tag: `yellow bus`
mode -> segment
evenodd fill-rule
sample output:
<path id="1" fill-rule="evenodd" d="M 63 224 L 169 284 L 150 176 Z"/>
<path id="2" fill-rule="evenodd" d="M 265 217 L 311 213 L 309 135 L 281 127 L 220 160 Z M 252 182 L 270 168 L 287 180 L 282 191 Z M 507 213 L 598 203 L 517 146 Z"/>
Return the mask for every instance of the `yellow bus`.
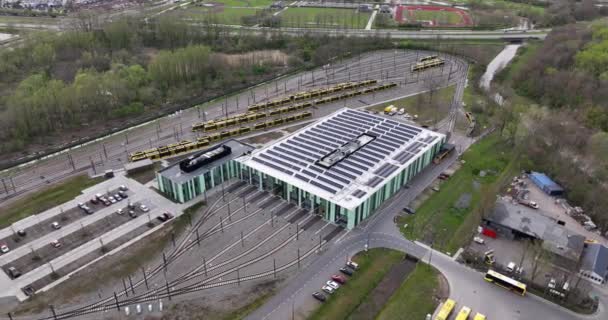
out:
<path id="1" fill-rule="evenodd" d="M 469 307 L 465 306 L 463 306 L 457 315 L 455 319 L 456 320 L 467 320 L 471 312 L 471 310 Z"/>
<path id="2" fill-rule="evenodd" d="M 499 273 L 492 270 L 488 270 L 484 277 L 486 281 L 494 283 L 497 285 L 509 290 L 517 293 L 523 296 L 525 295 L 527 286 L 525 284 Z"/>
<path id="3" fill-rule="evenodd" d="M 451 299 L 447 299 L 442 306 L 434 320 L 447 320 L 450 315 L 455 307 L 456 303 L 455 301 Z"/>
<path id="4" fill-rule="evenodd" d="M 473 320 L 486 320 L 486 316 L 480 313 L 477 313 L 474 318 Z"/>

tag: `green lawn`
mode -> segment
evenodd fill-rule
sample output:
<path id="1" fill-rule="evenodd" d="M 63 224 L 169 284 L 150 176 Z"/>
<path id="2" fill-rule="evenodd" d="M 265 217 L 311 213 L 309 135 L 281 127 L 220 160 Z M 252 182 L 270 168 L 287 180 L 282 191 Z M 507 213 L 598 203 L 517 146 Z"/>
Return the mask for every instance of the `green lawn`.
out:
<path id="1" fill-rule="evenodd" d="M 212 0 L 210 1 L 204 1 L 201 3 L 221 3 L 225 5 L 227 7 L 254 7 L 265 8 L 270 6 L 274 1 L 270 0 Z"/>
<path id="2" fill-rule="evenodd" d="M 461 156 L 464 163 L 459 170 L 440 186 L 440 191 L 434 193 L 416 210 L 416 214 L 401 217 L 398 222 L 402 232 L 408 239 L 421 239 L 426 242 L 443 251 L 453 253 L 468 240 L 480 217 L 471 214 L 480 203 L 482 192 L 487 192 L 492 189 L 498 178 L 504 179 L 504 176 L 511 174 L 514 166 L 510 166 L 514 155 L 510 146 L 503 142 L 497 134 L 492 134 L 472 146 Z M 469 197 L 468 205 L 457 206 L 457 203 L 468 203 L 462 199 Z M 495 194 L 486 199 L 493 203 Z M 486 175 L 482 177 L 479 171 L 485 171 Z"/>
<path id="3" fill-rule="evenodd" d="M 416 265 L 415 270 L 406 278 L 399 288 L 391 297 L 375 320 L 412 319 L 424 319 L 426 315 L 433 313 L 438 304 L 433 298 L 437 293 L 439 284 L 438 277 L 438 271 L 421 262 Z"/>
<path id="4" fill-rule="evenodd" d="M 174 10 L 166 13 L 166 14 L 185 19 L 191 19 L 196 21 L 230 25 L 242 25 L 242 17 L 255 15 L 259 9 L 253 8 L 243 8 L 221 7 L 211 8 L 192 6 L 187 8 Z"/>
<path id="5" fill-rule="evenodd" d="M 322 8 L 290 8 L 280 13 L 282 27 L 302 27 L 321 28 L 330 27 L 353 28 L 365 28 L 366 25 L 370 17 L 371 13 L 359 13 L 354 9 Z"/>
<path id="6" fill-rule="evenodd" d="M 316 319 L 320 320 L 333 319 L 346 319 L 378 284 L 393 265 L 403 259 L 404 254 L 398 251 L 382 248 L 372 249 L 367 252 L 361 252 L 351 259 L 359 264 L 359 270 L 349 279 L 347 283 L 340 288 L 323 303 L 319 307 L 308 319 L 312 320 Z"/>
<path id="7" fill-rule="evenodd" d="M 519 1 L 515 2 L 510 1 L 506 0 L 484 0 L 483 4 L 489 8 L 496 9 L 505 9 L 522 11 L 531 13 L 541 15 L 545 13 L 545 8 L 543 7 L 520 2 Z M 470 0 L 467 2 L 472 2 L 477 0 Z"/>
<path id="8" fill-rule="evenodd" d="M 414 17 L 417 21 L 433 21 L 440 25 L 451 24 L 458 24 L 462 22 L 462 17 L 458 14 L 454 12 L 448 11 L 441 11 L 419 10 L 412 10 Z"/>
<path id="9" fill-rule="evenodd" d="M 431 98 L 431 94 L 428 92 L 399 99 L 368 108 L 368 109 L 380 112 L 383 112 L 386 106 L 393 105 L 399 109 L 404 108 L 406 112 L 412 115 L 418 115 L 418 119 L 417 122 L 424 124 L 428 123 L 430 124 L 440 120 L 446 116 L 449 111 L 450 103 L 452 102 L 455 91 L 455 85 L 450 85 L 452 86 L 442 88 L 433 93 L 432 102 L 432 106 L 430 106 Z"/>
<path id="10" fill-rule="evenodd" d="M 17 16 L 0 16 L 0 23 L 15 24 L 33 24 L 50 25 L 57 24 L 61 21 L 61 17 L 54 18 L 50 17 L 39 17 Z"/>
<path id="11" fill-rule="evenodd" d="M 91 186 L 103 181 L 103 178 L 92 179 L 85 175 L 81 175 L 64 181 L 53 186 L 34 193 L 29 196 L 18 200 L 14 202 L 0 211 L 0 228 L 6 227 L 15 222 L 31 215 L 39 213 L 73 199 L 76 196 L 80 194 L 80 191 Z"/>

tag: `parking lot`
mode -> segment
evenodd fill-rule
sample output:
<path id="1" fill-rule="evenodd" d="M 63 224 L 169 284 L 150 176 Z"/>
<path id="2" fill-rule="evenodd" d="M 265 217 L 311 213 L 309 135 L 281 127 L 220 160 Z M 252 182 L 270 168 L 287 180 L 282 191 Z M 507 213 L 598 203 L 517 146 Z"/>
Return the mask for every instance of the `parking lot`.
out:
<path id="1" fill-rule="evenodd" d="M 132 211 L 139 215 L 145 215 L 146 213 L 136 206 L 131 210 L 127 207 L 127 203 L 123 203 L 124 207 L 119 208 L 125 213 L 121 214 L 111 214 L 103 216 L 102 218 L 86 226 L 82 225 L 75 231 L 64 235 L 63 227 L 57 230 L 53 229 L 53 233 L 54 238 L 45 245 L 35 250 L 32 248 L 28 253 L 1 267 L 6 271 L 10 267 L 16 267 L 21 273 L 26 273 L 39 267 L 40 266 L 77 248 L 83 244 L 92 240 L 100 236 L 133 219 L 126 211 Z M 73 222 L 78 225 L 79 222 Z M 154 219 L 151 216 L 150 220 Z"/>
<path id="2" fill-rule="evenodd" d="M 19 238 L 18 244 L 0 257 L 0 265 L 6 274 L 1 275 L 3 283 L 7 282 L 7 292 L 12 291 L 21 300 L 25 298 L 21 289 L 31 287 L 35 291 L 54 282 L 85 264 L 93 260 L 148 231 L 162 222 L 157 218 L 167 212 L 177 213 L 182 211 L 178 206 L 146 187 L 121 175 L 87 189 L 74 199 L 59 206 L 17 222 L 12 227 L 0 231 L 4 238 L 10 240 L 9 245 L 14 244 L 15 237 Z M 8 268 L 16 268 L 19 274 L 15 278 Z"/>

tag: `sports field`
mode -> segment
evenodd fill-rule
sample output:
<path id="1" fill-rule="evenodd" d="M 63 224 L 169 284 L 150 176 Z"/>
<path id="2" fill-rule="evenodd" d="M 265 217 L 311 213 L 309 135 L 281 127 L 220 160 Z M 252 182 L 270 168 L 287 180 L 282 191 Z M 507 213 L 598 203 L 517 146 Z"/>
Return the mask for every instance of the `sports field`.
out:
<path id="1" fill-rule="evenodd" d="M 185 19 L 194 20 L 200 22 L 206 22 L 215 24 L 236 25 L 242 25 L 242 17 L 255 15 L 257 11 L 262 9 L 253 8 L 239 7 L 238 8 L 232 7 L 217 6 L 213 7 L 195 6 L 191 6 L 186 8 L 173 10 L 165 14 Z"/>
<path id="2" fill-rule="evenodd" d="M 223 4 L 226 7 L 247 7 L 266 8 L 270 6 L 274 1 L 270 0 L 213 0 L 205 3 L 219 4 Z"/>
<path id="3" fill-rule="evenodd" d="M 419 24 L 430 27 L 462 27 L 473 26 L 473 22 L 471 16 L 467 11 L 460 9 L 451 7 L 443 6 L 413 5 L 415 6 L 398 6 L 395 15 L 395 21 L 402 23 Z"/>
<path id="4" fill-rule="evenodd" d="M 281 18 L 281 25 L 285 27 L 297 27 L 304 28 L 308 27 L 313 28 L 335 27 L 344 28 L 365 28 L 366 25 L 372 13 L 360 13 L 353 9 L 323 8 L 290 8 L 280 13 L 279 17 Z"/>

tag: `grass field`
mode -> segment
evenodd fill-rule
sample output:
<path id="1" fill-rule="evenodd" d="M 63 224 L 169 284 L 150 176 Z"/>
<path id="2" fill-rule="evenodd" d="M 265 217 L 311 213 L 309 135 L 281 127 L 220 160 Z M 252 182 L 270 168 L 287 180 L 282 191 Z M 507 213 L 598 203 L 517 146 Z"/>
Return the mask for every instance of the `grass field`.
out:
<path id="1" fill-rule="evenodd" d="M 394 264 L 398 263 L 404 257 L 403 253 L 389 249 L 379 248 L 357 254 L 353 259 L 359 264 L 359 270 L 339 289 L 311 315 L 307 320 L 346 319 L 366 297 L 377 285 Z"/>
<path id="2" fill-rule="evenodd" d="M 205 4 L 205 2 L 212 3 L 221 3 L 228 7 L 252 7 L 265 8 L 270 6 L 274 1 L 270 0 L 213 0 L 209 1 L 204 1 Z"/>
<path id="3" fill-rule="evenodd" d="M 98 183 L 104 180 L 101 178 L 92 179 L 85 175 L 81 175 L 64 181 L 53 186 L 31 194 L 31 195 L 18 200 L 4 208 L 0 212 L 0 228 L 6 227 L 15 222 L 31 215 L 39 213 L 73 199 L 76 196 L 80 194 L 80 191 Z"/>
<path id="4" fill-rule="evenodd" d="M 220 7 L 216 8 L 196 7 L 191 7 L 184 9 L 179 9 L 168 12 L 165 14 L 187 19 L 191 19 L 196 21 L 230 25 L 242 25 L 242 17 L 255 15 L 257 10 L 261 10 L 254 8 L 244 8 Z"/>
<path id="5" fill-rule="evenodd" d="M 365 28 L 366 25 L 370 17 L 371 13 L 359 13 L 353 9 L 323 8 L 289 8 L 280 14 L 282 26 L 289 27 L 308 27 L 317 28 L 330 27 L 353 28 Z"/>
<path id="6" fill-rule="evenodd" d="M 0 23 L 13 24 L 31 24 L 50 25 L 57 24 L 61 21 L 61 17 L 54 18 L 48 17 L 38 17 L 16 16 L 0 16 Z"/>
<path id="7" fill-rule="evenodd" d="M 434 193 L 416 210 L 416 214 L 401 217 L 398 222 L 402 232 L 408 239 L 422 239 L 443 251 L 452 253 L 466 241 L 468 240 L 470 233 L 479 222 L 470 219 L 470 215 L 480 203 L 482 191 L 491 189 L 494 183 L 499 177 L 510 174 L 513 166 L 508 166 L 512 161 L 514 155 L 510 146 L 503 142 L 497 134 L 492 134 L 476 143 L 461 156 L 464 163 L 460 169 L 445 182 L 441 186 L 440 191 Z M 480 175 L 481 170 L 485 172 L 484 176 Z"/>
<path id="8" fill-rule="evenodd" d="M 419 262 L 414 270 L 403 282 L 399 288 L 391 297 L 375 320 L 412 319 L 424 319 L 426 315 L 433 313 L 438 304 L 433 298 L 438 292 L 439 286 L 438 271 L 423 263 Z"/>
<path id="9" fill-rule="evenodd" d="M 422 124 L 432 123 L 445 117 L 449 111 L 449 107 L 454 95 L 455 90 L 455 86 L 454 85 L 437 90 L 433 95 L 433 104 L 437 107 L 429 107 L 429 102 L 432 96 L 428 92 L 408 97 L 395 100 L 372 107 L 367 109 L 382 112 L 386 106 L 393 105 L 399 109 L 404 108 L 406 112 L 412 115 L 418 115 L 418 122 Z"/>
<path id="10" fill-rule="evenodd" d="M 462 17 L 458 14 L 454 12 L 446 11 L 417 10 L 412 10 L 414 17 L 417 21 L 434 21 L 438 24 L 443 25 L 449 24 L 453 25 L 462 23 Z"/>

